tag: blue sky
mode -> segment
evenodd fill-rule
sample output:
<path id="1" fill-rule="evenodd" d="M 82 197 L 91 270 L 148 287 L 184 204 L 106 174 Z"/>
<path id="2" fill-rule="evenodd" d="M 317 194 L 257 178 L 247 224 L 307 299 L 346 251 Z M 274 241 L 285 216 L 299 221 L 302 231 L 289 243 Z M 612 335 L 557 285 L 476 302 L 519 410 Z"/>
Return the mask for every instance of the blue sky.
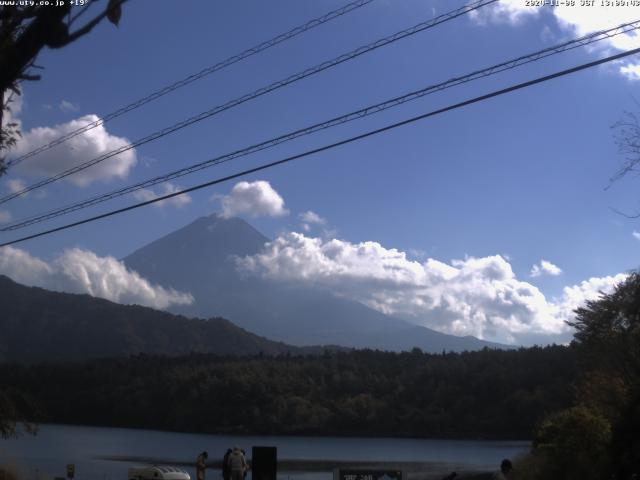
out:
<path id="1" fill-rule="evenodd" d="M 490 319 L 510 301 L 483 312 L 485 297 L 475 300 L 463 289 L 492 286 L 500 293 L 500 281 L 517 290 L 525 284 L 541 294 L 549 308 L 567 308 L 572 285 L 588 297 L 638 266 L 640 224 L 612 211 L 640 212 L 636 177 L 626 178 L 605 189 L 621 162 L 610 126 L 637 107 L 640 59 L 604 66 L 448 113 L 243 179 L 255 190 L 243 199 L 256 207 L 234 210 L 268 236 L 282 242 L 251 266 L 264 275 L 274 275 L 273 267 L 288 250 L 315 248 L 325 256 L 335 247 L 353 253 L 368 241 L 380 246 L 372 256 L 323 258 L 325 270 L 309 268 L 305 275 L 339 290 L 354 291 L 354 299 L 448 332 L 513 342 L 566 341 L 570 332 L 557 326 L 562 314 L 537 311 L 527 299 L 498 323 Z M 111 160 L 79 181 L 62 181 L 0 206 L 0 218 L 11 221 L 187 165 L 492 64 L 559 43 L 578 34 L 640 18 L 640 9 L 597 10 L 586 7 L 558 10 L 548 7 L 528 11 L 515 2 L 504 2 L 401 41 L 267 95 Z M 93 33 L 61 51 L 43 51 L 37 62 L 45 68 L 42 81 L 25 84 L 21 111 L 15 113 L 26 135 L 22 148 L 36 147 L 38 139 L 64 130 L 64 124 L 106 114 L 161 87 L 346 3 L 335 0 L 299 1 L 178 2 L 139 0 L 126 4 L 119 28 L 103 23 Z M 371 4 L 204 79 L 107 124 L 99 139 L 114 147 L 130 141 L 338 55 L 466 3 L 452 0 L 375 0 Z M 193 193 L 187 200 L 150 207 L 14 246 L 29 260 L 60 265 L 63 252 L 82 252 L 116 259 L 198 217 L 220 210 L 225 195 L 230 203 L 239 198 L 231 183 Z M 638 43 L 637 37 L 574 51 L 427 97 L 411 104 L 174 181 L 174 187 L 184 187 L 315 147 L 547 73 L 583 63 Z M 453 314 L 426 321 L 415 297 L 399 308 L 388 297 L 406 297 L 395 288 L 377 293 L 366 286 L 392 249 L 406 253 L 398 268 L 411 271 L 432 259 L 460 272 L 471 267 L 470 259 L 484 260 L 473 281 L 454 285 L 474 312 L 461 328 Z M 58 147 L 47 155 L 29 159 L 0 180 L 3 195 L 20 182 L 28 184 L 71 165 L 101 144 L 93 149 Z M 128 204 L 135 199 L 127 197 L 64 218 L 68 221 Z M 555 328 L 533 327 L 517 315 L 556 316 Z M 51 222 L 1 236 L 5 241 L 59 223 Z M 302 225 L 301 213 L 314 211 L 325 222 Z M 26 270 L 5 254 L 3 271 Z M 344 242 L 330 248 L 333 238 Z M 493 279 L 491 269 L 503 272 Z M 426 297 L 435 295 L 432 283 Z"/>

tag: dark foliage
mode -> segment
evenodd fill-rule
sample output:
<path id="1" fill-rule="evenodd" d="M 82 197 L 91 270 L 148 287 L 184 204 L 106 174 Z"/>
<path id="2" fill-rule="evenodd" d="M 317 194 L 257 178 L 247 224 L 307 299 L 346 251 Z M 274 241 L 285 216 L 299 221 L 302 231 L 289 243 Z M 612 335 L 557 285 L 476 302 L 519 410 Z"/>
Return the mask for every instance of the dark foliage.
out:
<path id="1" fill-rule="evenodd" d="M 10 438 L 18 435 L 21 426 L 26 433 L 37 434 L 37 424 L 32 421 L 39 419 L 40 413 L 37 403 L 32 397 L 17 389 L 3 384 L 0 393 L 0 438 Z"/>
<path id="2" fill-rule="evenodd" d="M 576 406 L 550 415 L 542 424 L 536 435 L 534 442 L 535 451 L 542 464 L 540 477 L 545 478 L 572 480 L 599 480 L 607 477 L 608 445 L 611 440 L 611 430 L 608 421 L 599 414 L 584 406 Z"/>
<path id="3" fill-rule="evenodd" d="M 2 310 L 0 317 L 0 361 L 11 362 L 25 362 L 83 360 L 106 357 L 126 356 L 141 353 L 172 355 L 184 355 L 192 352 L 211 353 L 222 355 L 240 355 L 292 353 L 305 351 L 279 342 L 274 342 L 248 332 L 221 318 L 214 318 L 207 320 L 191 319 L 139 306 L 126 306 L 89 296 L 51 292 L 40 288 L 28 288 L 0 275 L 0 303 Z"/>
<path id="4" fill-rule="evenodd" d="M 598 480 L 602 478 L 621 480 L 637 479 L 640 472 L 640 355 L 640 274 L 632 273 L 627 279 L 616 287 L 613 293 L 601 295 L 599 299 L 587 302 L 585 306 L 576 310 L 576 319 L 570 323 L 576 330 L 572 347 L 576 352 L 579 372 L 574 406 L 550 415 L 544 420 L 536 433 L 532 455 L 525 460 L 528 473 L 523 480 L 538 480 L 552 478 L 567 480 Z"/>
<path id="5" fill-rule="evenodd" d="M 149 428 L 198 432 L 282 434 L 379 435 L 398 436 L 501 438 L 531 438 L 535 426 L 547 413 L 567 407 L 572 399 L 570 384 L 576 373 L 573 348 L 555 346 L 507 351 L 486 350 L 466 353 L 425 354 L 418 350 L 400 354 L 366 350 L 310 356 L 293 356 L 237 358 L 195 354 L 176 358 L 143 355 L 129 358 L 100 360 L 85 363 L 20 366 L 8 364 L 0 366 L 0 376 L 5 383 L 37 398 L 45 414 L 45 421 L 84 424 Z"/>
<path id="6" fill-rule="evenodd" d="M 601 296 L 599 300 L 588 302 L 586 306 L 577 310 L 576 320 L 571 324 L 576 328 L 575 341 L 581 364 L 580 402 L 603 415 L 612 426 L 612 439 L 609 447 L 610 461 L 610 472 L 620 478 L 630 477 L 633 473 L 640 474 L 640 371 L 640 273 L 632 274 L 610 294 Z"/>

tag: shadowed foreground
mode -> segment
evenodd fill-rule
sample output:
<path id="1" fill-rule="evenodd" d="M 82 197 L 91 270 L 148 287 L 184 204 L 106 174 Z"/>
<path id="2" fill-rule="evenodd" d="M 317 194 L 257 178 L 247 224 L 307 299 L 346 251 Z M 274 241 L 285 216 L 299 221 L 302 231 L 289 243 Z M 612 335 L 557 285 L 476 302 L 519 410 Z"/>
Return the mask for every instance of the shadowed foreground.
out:
<path id="1" fill-rule="evenodd" d="M 303 472 L 330 473 L 337 469 L 365 469 L 388 470 L 403 470 L 411 480 L 439 480 L 453 471 L 458 472 L 456 479 L 465 480 L 489 480 L 493 478 L 493 474 L 489 472 L 466 470 L 458 464 L 441 462 L 393 461 L 375 461 L 299 459 L 278 459 L 278 471 L 283 472 L 299 473 Z M 98 456 L 94 458 L 104 460 L 134 462 L 138 462 L 142 464 L 169 465 L 188 467 L 194 466 L 193 460 L 159 458 L 139 456 L 112 455 L 108 456 Z M 221 469 L 222 463 L 220 460 L 207 462 L 207 468 Z"/>

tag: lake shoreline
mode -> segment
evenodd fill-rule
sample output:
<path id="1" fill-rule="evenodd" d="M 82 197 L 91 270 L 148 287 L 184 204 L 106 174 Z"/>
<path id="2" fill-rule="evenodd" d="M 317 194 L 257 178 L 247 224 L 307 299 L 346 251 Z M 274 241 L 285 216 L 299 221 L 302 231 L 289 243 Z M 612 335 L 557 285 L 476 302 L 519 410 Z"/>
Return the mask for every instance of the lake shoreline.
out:
<path id="1" fill-rule="evenodd" d="M 281 434 L 275 433 L 254 432 L 250 430 L 216 431 L 197 431 L 164 429 L 144 426 L 109 424 L 92 424 L 65 422 L 48 422 L 41 425 L 95 428 L 105 428 L 179 434 L 225 436 L 232 437 L 262 437 L 266 438 L 281 437 L 306 438 L 310 437 L 317 438 L 371 439 L 407 440 L 420 440 L 474 442 L 503 442 L 507 443 L 520 442 L 532 442 L 531 438 L 525 438 L 494 436 L 422 436 L 407 434 L 385 435 L 357 433 L 325 432 L 302 432 Z"/>
<path id="2" fill-rule="evenodd" d="M 238 436 L 177 433 L 162 431 L 66 425 L 42 424 L 39 434 L 35 436 L 24 435 L 4 442 L 0 455 L 0 461 L 9 462 L 22 467 L 29 479 L 40 480 L 63 476 L 67 464 L 75 464 L 78 477 L 84 480 L 127 480 L 127 470 L 133 466 L 147 464 L 173 465 L 186 471 L 195 479 L 195 457 L 205 449 L 209 454 L 208 480 L 220 480 L 220 464 L 224 452 L 233 445 L 241 445 L 251 457 L 253 446 L 272 446 L 278 448 L 278 480 L 332 480 L 336 468 L 352 468 L 386 470 L 401 470 L 406 472 L 405 480 L 441 480 L 453 471 L 457 472 L 461 480 L 492 478 L 487 472 L 495 472 L 503 458 L 513 458 L 529 450 L 530 442 L 399 439 L 387 438 L 349 437 Z"/>
<path id="3" fill-rule="evenodd" d="M 485 470 L 475 470 L 461 464 L 445 462 L 407 461 L 323 459 L 285 459 L 278 459 L 278 473 L 332 473 L 338 469 L 391 470 L 400 470 L 406 473 L 411 480 L 422 480 L 439 479 L 453 471 L 458 472 L 460 479 L 483 478 L 493 473 Z M 156 465 L 168 465 L 180 467 L 194 467 L 194 460 L 190 460 L 127 455 L 106 455 L 94 457 L 99 460 Z M 207 462 L 207 469 L 221 470 L 222 460 Z M 251 464 L 251 458 L 247 459 Z"/>

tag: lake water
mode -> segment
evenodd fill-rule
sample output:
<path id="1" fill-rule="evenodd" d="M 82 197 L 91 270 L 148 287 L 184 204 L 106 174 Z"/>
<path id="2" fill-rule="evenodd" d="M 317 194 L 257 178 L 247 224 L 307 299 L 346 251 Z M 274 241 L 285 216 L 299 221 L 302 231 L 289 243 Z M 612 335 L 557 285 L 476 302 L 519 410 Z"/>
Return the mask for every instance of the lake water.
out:
<path id="1" fill-rule="evenodd" d="M 229 436 L 180 433 L 144 430 L 58 425 L 42 425 L 37 436 L 21 435 L 18 439 L 0 440 L 0 463 L 11 465 L 20 470 L 25 480 L 47 480 L 65 476 L 67 463 L 75 464 L 76 480 L 127 480 L 127 468 L 133 465 L 141 465 L 140 461 L 113 461 L 99 457 L 142 457 L 164 459 L 175 462 L 194 462 L 198 453 L 205 450 L 209 452 L 209 460 L 221 458 L 227 448 L 237 444 L 250 454 L 252 446 L 277 446 L 279 459 L 427 462 L 442 462 L 460 469 L 483 469 L 494 470 L 503 458 L 512 458 L 528 449 L 529 443 L 520 441 L 472 441 L 382 438 Z M 332 478 L 330 473 L 309 474 L 279 471 L 279 478 L 286 480 L 323 480 Z M 220 471 L 207 469 L 207 480 L 220 480 Z M 188 471 L 195 480 L 195 468 L 181 467 Z"/>

